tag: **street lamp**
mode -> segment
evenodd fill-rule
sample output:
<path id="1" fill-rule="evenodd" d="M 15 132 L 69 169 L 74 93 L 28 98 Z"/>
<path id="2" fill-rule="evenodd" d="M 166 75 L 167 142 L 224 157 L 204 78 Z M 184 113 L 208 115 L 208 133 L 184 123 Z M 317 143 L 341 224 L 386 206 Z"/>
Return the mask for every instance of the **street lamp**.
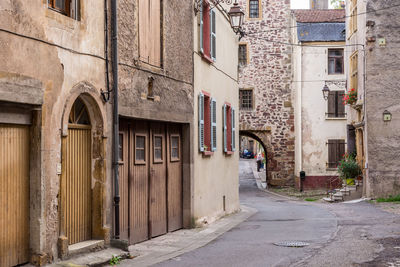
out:
<path id="1" fill-rule="evenodd" d="M 325 84 L 325 85 L 322 90 L 324 100 L 328 100 L 329 95 L 330 91 L 329 87 Z"/>
<path id="2" fill-rule="evenodd" d="M 241 7 L 238 5 L 237 0 L 236 0 L 233 6 L 231 7 L 229 13 L 228 11 L 228 15 L 230 19 L 230 23 L 233 30 L 236 34 L 241 32 L 241 28 L 243 23 L 244 15 L 244 13 Z"/>

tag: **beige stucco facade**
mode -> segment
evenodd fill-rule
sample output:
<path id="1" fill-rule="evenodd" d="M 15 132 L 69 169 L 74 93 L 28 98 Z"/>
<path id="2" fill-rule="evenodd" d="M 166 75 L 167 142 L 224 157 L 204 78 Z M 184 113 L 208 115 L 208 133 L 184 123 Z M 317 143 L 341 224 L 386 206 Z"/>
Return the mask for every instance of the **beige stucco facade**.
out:
<path id="1" fill-rule="evenodd" d="M 193 150 L 194 172 L 193 195 L 193 217 L 194 223 L 198 224 L 209 223 L 227 214 L 235 212 L 239 209 L 238 178 L 239 146 L 239 135 L 237 129 L 235 138 L 236 146 L 236 151 L 231 154 L 224 153 L 223 142 L 223 104 L 228 101 L 238 114 L 238 83 L 237 79 L 238 45 L 238 38 L 234 33 L 231 28 L 225 12 L 222 12 L 220 6 L 216 10 L 216 61 L 209 63 L 203 59 L 200 52 L 199 25 L 199 13 L 194 18 L 194 109 Z M 198 94 L 203 91 L 207 93 L 216 100 L 217 130 L 217 149 L 213 154 L 207 156 L 199 151 L 198 116 Z M 238 127 L 238 115 L 235 115 L 235 123 Z"/>
<path id="2" fill-rule="evenodd" d="M 99 90 L 106 88 L 105 79 L 104 40 L 104 2 L 92 0 L 81 2 L 81 20 L 76 20 L 49 9 L 46 1 L 33 1 L 7 0 L 0 3 L 0 79 L 0 123 L 17 124 L 29 124 L 31 129 L 30 146 L 30 213 L 26 217 L 30 219 L 30 247 L 32 262 L 38 264 L 58 258 L 60 253 L 57 245 L 62 234 L 60 228 L 60 186 L 62 159 L 62 141 L 68 134 L 68 116 L 74 102 L 79 96 L 87 106 L 92 126 L 92 176 L 91 180 L 93 199 L 93 238 L 109 240 L 109 229 L 111 225 L 110 208 L 106 201 L 110 194 L 111 182 L 110 178 L 111 158 L 110 105 L 103 101 Z M 24 121 L 19 119 L 22 112 L 28 114 L 28 119 Z"/>

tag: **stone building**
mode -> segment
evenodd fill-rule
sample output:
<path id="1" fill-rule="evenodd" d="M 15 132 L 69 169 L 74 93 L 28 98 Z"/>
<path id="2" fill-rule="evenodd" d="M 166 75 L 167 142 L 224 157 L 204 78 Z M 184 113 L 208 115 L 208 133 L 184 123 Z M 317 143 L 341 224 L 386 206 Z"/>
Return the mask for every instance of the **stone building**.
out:
<path id="1" fill-rule="evenodd" d="M 266 152 L 267 162 L 267 180 L 270 185 L 294 185 L 295 148 L 294 143 L 294 111 L 292 103 L 293 96 L 291 88 L 292 68 L 291 48 L 288 44 L 291 38 L 290 23 L 290 0 L 269 1 L 265 0 L 242 0 L 238 2 L 245 8 L 245 20 L 243 26 L 246 36 L 242 38 L 239 47 L 239 60 L 240 116 L 239 135 L 253 137 L 262 144 Z"/>
<path id="2" fill-rule="evenodd" d="M 295 109 L 296 155 L 296 176 L 303 170 L 306 175 L 303 185 L 304 189 L 325 188 L 331 187 L 331 189 L 341 186 L 342 181 L 338 176 L 337 169 L 338 163 L 345 152 L 346 137 L 346 108 L 342 101 L 346 86 L 346 77 L 347 63 L 345 55 L 345 10 L 294 10 L 292 14 L 293 18 L 292 30 L 293 38 L 293 43 L 298 45 L 293 47 L 293 85 L 295 97 L 294 104 Z M 328 98 L 324 99 L 322 90 L 326 84 L 330 90 Z"/>
<path id="3" fill-rule="evenodd" d="M 349 70 L 348 75 L 348 90 L 353 88 L 357 90 L 357 101 L 351 105 L 348 119 L 349 151 L 356 150 L 358 162 L 363 171 L 364 181 L 364 195 L 368 197 L 380 197 L 400 194 L 399 164 L 400 150 L 398 145 L 400 137 L 399 130 L 400 126 L 399 85 L 396 79 L 400 74 L 398 62 L 400 34 L 398 30 L 400 23 L 398 1 L 393 0 L 383 1 L 368 1 L 347 0 L 346 5 L 346 33 L 347 37 Z"/>
<path id="4" fill-rule="evenodd" d="M 7 0 L 0 2 L 0 190 L 0 266 L 11 266 L 30 262 L 40 265 L 72 252 L 74 243 L 96 239 L 99 246 L 110 241 L 111 208 L 106 199 L 110 195 L 111 181 L 111 126 L 110 105 L 104 101 L 100 91 L 107 88 L 106 78 L 104 2 L 95 0 L 79 1 L 65 1 L 65 5 L 57 1 L 37 1 Z"/>

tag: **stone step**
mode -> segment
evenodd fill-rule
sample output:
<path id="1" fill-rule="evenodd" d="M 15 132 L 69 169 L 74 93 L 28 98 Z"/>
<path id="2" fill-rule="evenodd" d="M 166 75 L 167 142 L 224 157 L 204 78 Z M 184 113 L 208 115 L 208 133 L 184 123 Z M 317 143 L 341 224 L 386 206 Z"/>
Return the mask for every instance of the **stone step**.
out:
<path id="1" fill-rule="evenodd" d="M 326 197 L 322 199 L 324 200 L 324 201 L 332 203 L 333 202 L 335 201 L 330 197 Z"/>

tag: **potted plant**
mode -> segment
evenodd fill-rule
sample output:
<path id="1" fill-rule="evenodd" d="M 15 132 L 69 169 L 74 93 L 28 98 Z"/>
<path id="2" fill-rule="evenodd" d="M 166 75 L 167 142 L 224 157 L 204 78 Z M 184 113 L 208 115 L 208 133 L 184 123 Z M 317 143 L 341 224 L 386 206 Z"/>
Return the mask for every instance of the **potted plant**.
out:
<path id="1" fill-rule="evenodd" d="M 358 94 L 356 89 L 352 88 L 345 94 L 344 95 L 342 100 L 344 105 L 354 105 L 357 101 L 357 96 Z"/>
<path id="2" fill-rule="evenodd" d="M 360 168 L 356 160 L 354 155 L 350 155 L 346 153 L 345 155 L 344 153 L 342 160 L 339 162 L 338 167 L 338 171 L 340 176 L 344 181 L 345 184 L 349 185 L 353 185 L 355 184 L 355 180 L 360 174 Z"/>

